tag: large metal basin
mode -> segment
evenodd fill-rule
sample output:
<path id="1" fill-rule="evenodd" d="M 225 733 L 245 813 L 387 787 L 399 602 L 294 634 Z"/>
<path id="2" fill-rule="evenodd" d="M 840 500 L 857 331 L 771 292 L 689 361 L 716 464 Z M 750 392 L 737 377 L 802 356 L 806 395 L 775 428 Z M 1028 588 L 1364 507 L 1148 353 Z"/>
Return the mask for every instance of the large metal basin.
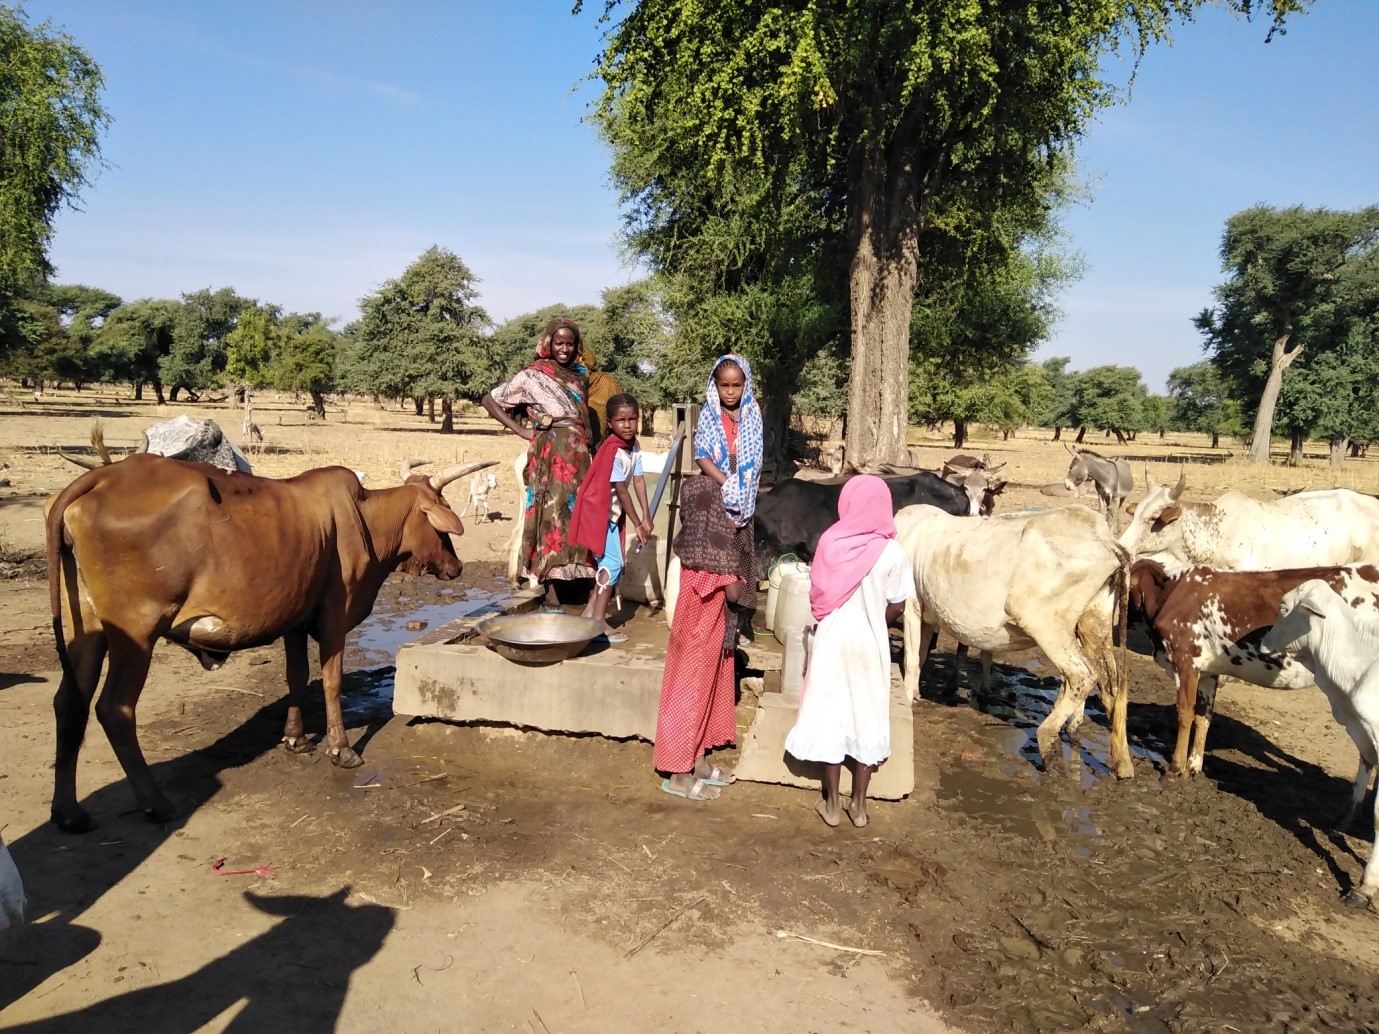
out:
<path id="1" fill-rule="evenodd" d="M 537 613 L 498 614 L 475 624 L 475 631 L 486 637 L 494 650 L 504 657 L 519 663 L 538 665 L 555 663 L 574 657 L 584 650 L 591 641 L 602 633 L 602 624 L 596 620 L 576 615 Z"/>

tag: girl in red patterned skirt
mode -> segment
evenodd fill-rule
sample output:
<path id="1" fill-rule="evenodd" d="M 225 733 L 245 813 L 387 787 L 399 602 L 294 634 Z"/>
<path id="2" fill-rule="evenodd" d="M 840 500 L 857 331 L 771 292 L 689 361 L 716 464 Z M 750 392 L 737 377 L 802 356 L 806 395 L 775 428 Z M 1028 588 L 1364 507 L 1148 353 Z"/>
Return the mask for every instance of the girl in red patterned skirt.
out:
<path id="1" fill-rule="evenodd" d="M 725 512 L 720 486 L 704 475 L 685 479 L 680 496 L 682 527 L 672 546 L 682 565 L 679 593 L 667 650 L 653 759 L 655 769 L 666 774 L 660 787 L 667 793 L 695 801 L 713 800 L 733 778 L 705 760 L 706 750 L 736 743 L 734 670 L 737 620 L 729 620 L 729 605 L 738 602 L 745 585 L 742 553 L 736 541 L 736 529 Z"/>

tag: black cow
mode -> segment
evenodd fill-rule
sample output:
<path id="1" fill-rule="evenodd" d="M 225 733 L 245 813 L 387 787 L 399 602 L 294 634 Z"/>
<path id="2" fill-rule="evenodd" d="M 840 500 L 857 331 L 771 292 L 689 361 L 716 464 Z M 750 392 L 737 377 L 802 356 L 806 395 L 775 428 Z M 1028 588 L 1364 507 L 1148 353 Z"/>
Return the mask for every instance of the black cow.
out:
<path id="1" fill-rule="evenodd" d="M 789 478 L 759 496 L 755 513 L 755 540 L 758 575 L 762 578 L 778 557 L 792 553 L 804 561 L 811 561 L 822 533 L 838 520 L 838 502 L 845 479 L 821 483 Z M 949 483 L 935 473 L 925 471 L 902 477 L 886 478 L 892 497 L 894 513 L 909 505 L 927 504 L 961 517 L 971 513 L 971 501 L 964 488 Z"/>

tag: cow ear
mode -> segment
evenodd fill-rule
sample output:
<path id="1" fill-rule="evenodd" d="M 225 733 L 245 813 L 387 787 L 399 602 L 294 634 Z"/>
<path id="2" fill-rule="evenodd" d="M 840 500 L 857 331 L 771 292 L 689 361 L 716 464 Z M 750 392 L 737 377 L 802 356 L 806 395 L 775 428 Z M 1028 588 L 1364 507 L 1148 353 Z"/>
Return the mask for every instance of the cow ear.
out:
<path id="1" fill-rule="evenodd" d="M 440 532 L 455 535 L 463 535 L 464 531 L 463 525 L 457 514 L 447 505 L 442 502 L 440 505 L 423 503 L 420 508 L 434 529 Z"/>
<path id="2" fill-rule="evenodd" d="M 1308 596 L 1304 596 L 1298 600 L 1298 606 L 1316 617 L 1324 619 L 1326 615 L 1320 604 Z"/>
<path id="3" fill-rule="evenodd" d="M 1176 505 L 1172 505 L 1163 509 L 1157 516 L 1154 521 L 1155 527 L 1161 527 L 1170 524 L 1178 519 L 1181 515 L 1181 508 Z"/>

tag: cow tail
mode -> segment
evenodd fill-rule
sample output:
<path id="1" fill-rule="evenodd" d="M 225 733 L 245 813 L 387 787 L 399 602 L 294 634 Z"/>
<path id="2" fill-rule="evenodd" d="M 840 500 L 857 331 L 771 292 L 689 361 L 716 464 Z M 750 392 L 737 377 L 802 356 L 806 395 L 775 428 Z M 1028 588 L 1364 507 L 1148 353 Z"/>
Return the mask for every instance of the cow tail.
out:
<path id="1" fill-rule="evenodd" d="M 75 584 L 74 554 L 65 541 L 64 526 L 65 511 L 69 505 L 93 487 L 86 483 L 92 478 L 88 473 L 71 483 L 54 498 L 45 515 L 46 556 L 52 624 L 58 657 L 64 678 L 70 680 L 75 678 L 66 646 L 61 614 L 63 579 L 68 563 L 72 564 L 73 588 Z"/>
<path id="2" fill-rule="evenodd" d="M 1113 590 L 1116 595 L 1116 605 L 1115 624 L 1120 648 L 1118 660 L 1118 693 L 1123 694 L 1128 693 L 1128 611 L 1130 584 L 1130 571 L 1131 557 L 1125 549 L 1117 544 L 1116 553 L 1119 562 L 1113 581 Z"/>

